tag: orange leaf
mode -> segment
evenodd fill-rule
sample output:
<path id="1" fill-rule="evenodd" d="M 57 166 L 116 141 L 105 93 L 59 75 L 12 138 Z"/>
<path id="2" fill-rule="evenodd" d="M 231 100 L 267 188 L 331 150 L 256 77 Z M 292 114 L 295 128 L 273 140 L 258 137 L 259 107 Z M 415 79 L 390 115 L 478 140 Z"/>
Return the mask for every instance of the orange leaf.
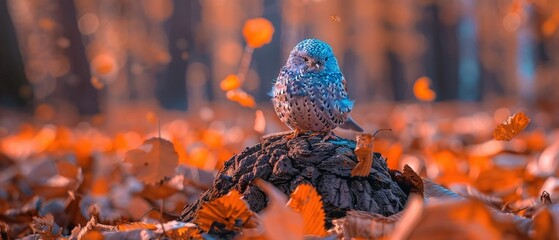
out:
<path id="1" fill-rule="evenodd" d="M 421 101 L 431 102 L 432 101 L 436 98 L 436 93 L 428 87 L 431 81 L 428 77 L 424 76 L 419 78 L 415 81 L 413 88 L 413 91 L 416 98 Z"/>
<path id="2" fill-rule="evenodd" d="M 534 217 L 534 231 L 532 235 L 533 239 L 557 239 L 557 230 L 554 228 L 558 225 L 554 223 L 556 220 L 550 210 L 546 207 L 537 212 Z M 550 236 L 556 236 L 554 238 Z"/>
<path id="3" fill-rule="evenodd" d="M 302 214 L 303 218 L 303 228 L 304 234 L 316 235 L 321 236 L 326 236 L 327 234 L 325 227 L 325 213 L 323 208 L 323 204 L 320 196 L 313 186 L 309 184 L 300 184 L 291 195 L 290 199 L 287 203 L 288 206 L 292 208 L 296 211 Z"/>
<path id="4" fill-rule="evenodd" d="M 503 123 L 498 125 L 493 132 L 493 136 L 495 140 L 504 141 L 510 141 L 513 137 L 517 136 L 520 132 L 526 128 L 530 121 L 530 118 L 527 117 L 524 112 L 520 112 L 511 116 Z"/>
<path id="5" fill-rule="evenodd" d="M 359 161 L 352 171 L 352 176 L 368 176 L 373 162 L 373 136 L 370 134 L 362 134 L 357 136 L 357 140 L 356 147 L 354 151 Z"/>
<path id="6" fill-rule="evenodd" d="M 303 239 L 304 232 L 303 223 L 303 217 L 291 208 L 286 206 L 287 202 L 287 196 L 281 191 L 271 184 L 259 178 L 252 181 L 257 186 L 263 191 L 265 192 L 268 197 L 268 204 L 266 208 L 262 210 L 260 214 L 265 233 L 266 239 L 276 240 L 277 239 Z"/>
<path id="7" fill-rule="evenodd" d="M 135 223 L 131 223 L 121 224 L 117 225 L 118 230 L 121 231 L 127 231 L 139 229 L 156 230 L 157 228 L 158 227 L 154 224 L 139 222 L 133 222 Z"/>
<path id="8" fill-rule="evenodd" d="M 233 74 L 231 74 L 221 81 L 220 86 L 223 91 L 228 91 L 237 89 L 241 86 L 241 82 L 239 77 L 237 75 Z"/>
<path id="9" fill-rule="evenodd" d="M 255 18 L 246 21 L 243 30 L 243 35 L 248 45 L 253 48 L 258 48 L 270 42 L 271 42 L 274 31 L 274 27 L 270 21 L 264 18 Z"/>
<path id="10" fill-rule="evenodd" d="M 254 98 L 250 95 L 244 91 L 240 89 L 235 89 L 237 90 L 233 90 L 227 91 L 226 97 L 230 100 L 236 102 L 245 107 L 255 108 L 256 104 Z"/>
<path id="11" fill-rule="evenodd" d="M 199 211 L 197 216 L 194 221 L 197 225 L 205 231 L 208 232 L 215 221 L 225 225 L 225 228 L 229 230 L 239 230 L 247 224 L 254 213 L 250 211 L 246 202 L 242 199 L 240 193 L 236 190 L 232 190 L 227 194 L 219 198 L 207 203 L 204 203 Z"/>
<path id="12" fill-rule="evenodd" d="M 162 180 L 166 177 L 175 176 L 175 169 L 178 163 L 178 156 L 174 149 L 173 144 L 167 140 L 160 138 L 152 138 L 147 140 L 140 146 L 137 149 L 131 150 L 126 153 L 124 161 L 132 165 L 131 172 L 142 181 L 149 184 L 154 184 Z"/>

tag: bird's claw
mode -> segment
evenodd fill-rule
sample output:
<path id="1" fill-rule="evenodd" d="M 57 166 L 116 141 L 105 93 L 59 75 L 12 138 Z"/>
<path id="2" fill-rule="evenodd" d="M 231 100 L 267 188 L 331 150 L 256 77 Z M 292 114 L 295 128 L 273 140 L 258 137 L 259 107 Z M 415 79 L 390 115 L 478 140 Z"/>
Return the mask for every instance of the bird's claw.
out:
<path id="1" fill-rule="evenodd" d="M 298 136 L 303 132 L 297 129 L 296 129 L 292 132 L 294 133 L 285 137 L 289 140 L 299 137 Z"/>

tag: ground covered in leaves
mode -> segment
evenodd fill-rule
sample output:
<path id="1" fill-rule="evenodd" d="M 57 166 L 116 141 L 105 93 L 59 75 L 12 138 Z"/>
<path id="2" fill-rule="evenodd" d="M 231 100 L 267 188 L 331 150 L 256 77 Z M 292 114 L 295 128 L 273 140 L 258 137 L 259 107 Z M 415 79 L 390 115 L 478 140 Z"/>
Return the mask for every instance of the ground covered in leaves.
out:
<path id="1" fill-rule="evenodd" d="M 271 111 L 252 118 L 224 110 L 205 109 L 197 115 L 181 116 L 138 110 L 134 118 L 145 125 L 115 128 L 91 119 L 75 125 L 59 124 L 38 121 L 2 120 L 0 127 L 0 229 L 3 240 L 16 238 L 119 239 L 199 237 L 234 237 L 280 239 L 296 239 L 308 235 L 349 239 L 353 237 L 372 238 L 447 239 L 453 235 L 471 239 L 557 239 L 559 226 L 558 187 L 559 146 L 558 117 L 551 112 L 541 110 L 513 114 L 527 109 L 481 106 L 441 105 L 407 105 L 375 106 L 376 111 L 387 113 L 382 116 L 367 113 L 357 108 L 353 116 L 370 132 L 380 128 L 392 128 L 391 132 L 379 133 L 370 147 L 382 155 L 373 157 L 371 174 L 385 177 L 383 168 L 399 169 L 389 176 L 404 193 L 411 193 L 406 201 L 392 205 L 405 208 L 398 213 L 375 211 L 373 207 L 357 200 L 366 195 L 350 196 L 355 206 L 340 209 L 347 211 L 342 218 L 332 215 L 341 198 L 325 194 L 318 184 L 328 175 L 350 174 L 358 161 L 352 154 L 354 143 L 345 150 L 335 148 L 320 156 L 313 156 L 315 149 L 329 149 L 337 142 L 321 143 L 308 138 L 309 143 L 293 141 L 266 151 L 268 165 L 255 164 L 250 168 L 237 168 L 252 161 L 258 164 L 259 158 L 232 158 L 236 152 L 240 156 L 251 156 L 274 141 L 260 141 L 261 134 L 254 129 L 276 132 L 282 127 Z M 349 165 L 327 168 L 318 163 L 309 167 L 293 158 L 294 154 L 312 162 L 314 158 L 322 158 L 321 162 L 337 157 L 347 161 Z M 232 182 L 209 201 L 199 204 L 200 195 L 217 183 L 227 184 L 220 179 L 224 177 Z M 203 214 L 179 221 L 185 206 L 197 206 Z M 243 196 L 251 192 L 266 196 L 266 203 L 252 202 Z M 355 139 L 349 132 L 337 132 L 347 138 Z M 305 151 L 289 152 L 309 146 L 310 155 Z M 368 177 L 355 177 L 368 183 L 374 189 Z M 128 119 L 133 113 L 123 109 L 123 113 Z M 242 150 L 255 145 L 259 148 Z M 416 172 L 422 179 L 414 178 Z M 352 191 L 359 187 L 348 187 Z"/>

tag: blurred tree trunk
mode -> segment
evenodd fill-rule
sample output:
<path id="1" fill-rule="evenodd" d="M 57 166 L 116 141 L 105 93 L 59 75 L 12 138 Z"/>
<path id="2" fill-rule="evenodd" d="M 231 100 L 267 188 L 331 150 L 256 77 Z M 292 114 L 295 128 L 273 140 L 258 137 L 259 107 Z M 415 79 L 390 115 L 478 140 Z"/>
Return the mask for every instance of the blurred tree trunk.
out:
<path id="1" fill-rule="evenodd" d="M 190 1 L 174 0 L 174 8 L 172 16 L 166 24 L 168 25 L 168 34 L 169 42 L 168 46 L 171 56 L 171 60 L 161 78 L 157 84 L 157 97 L 160 103 L 165 108 L 170 109 L 187 110 L 188 104 L 186 81 L 186 70 L 191 58 L 195 55 L 196 47 L 196 23 L 200 21 L 200 17 L 201 7 L 199 1 Z"/>
<path id="2" fill-rule="evenodd" d="M 18 45 L 15 29 L 12 21 L 10 17 L 6 0 L 0 0 L 0 28 L 2 33 L 0 35 L 0 106 L 13 108 L 29 107 L 33 98 L 32 88 L 29 83 L 24 72 L 24 67 L 22 57 Z"/>
<path id="3" fill-rule="evenodd" d="M 63 51 L 68 58 L 70 63 L 70 73 L 65 77 L 68 81 L 61 81 L 63 84 L 62 89 L 64 90 L 63 97 L 77 108 L 80 115 L 91 115 L 100 113 L 98 92 L 91 83 L 91 74 L 89 64 L 85 54 L 85 49 L 82 40 L 82 36 L 78 29 L 77 22 L 76 9 L 73 0 L 59 0 L 58 5 L 60 8 L 59 22 L 63 25 L 63 34 L 70 42 L 70 46 Z"/>
<path id="4" fill-rule="evenodd" d="M 427 39 L 427 45 L 425 57 L 425 67 L 426 75 L 432 79 L 434 89 L 437 93 L 437 100 L 445 100 L 456 99 L 458 88 L 458 45 L 456 21 L 451 22 L 442 19 L 443 9 L 438 5 L 441 3 L 434 3 L 425 7 L 424 14 L 424 18 L 421 24 L 422 29 Z"/>
<path id="5" fill-rule="evenodd" d="M 275 28 L 275 30 L 272 41 L 268 44 L 254 52 L 252 63 L 252 67 L 260 78 L 255 92 L 254 90 L 254 95 L 257 100 L 265 102 L 270 100 L 268 94 L 279 71 L 285 60 L 280 57 L 282 57 L 281 50 L 281 41 L 280 37 L 282 33 L 282 17 L 279 11 L 275 10 L 280 7 L 278 1 L 272 0 L 263 0 L 263 9 L 270 9 L 273 11 L 264 11 L 262 17 L 271 21 Z"/>

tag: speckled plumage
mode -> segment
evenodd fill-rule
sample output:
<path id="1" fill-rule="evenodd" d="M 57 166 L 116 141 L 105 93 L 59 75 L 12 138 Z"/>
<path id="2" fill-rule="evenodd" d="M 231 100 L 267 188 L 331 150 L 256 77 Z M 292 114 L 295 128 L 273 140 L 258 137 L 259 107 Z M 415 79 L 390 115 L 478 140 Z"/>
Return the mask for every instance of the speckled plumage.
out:
<path id="1" fill-rule="evenodd" d="M 353 106 L 353 101 L 348 98 L 345 81 L 331 47 L 325 42 L 315 39 L 306 39 L 297 44 L 291 52 L 286 63 L 282 68 L 272 90 L 272 100 L 275 110 L 281 121 L 295 131 L 328 132 L 337 127 L 349 128 L 358 131 L 363 131 L 349 116 Z"/>

